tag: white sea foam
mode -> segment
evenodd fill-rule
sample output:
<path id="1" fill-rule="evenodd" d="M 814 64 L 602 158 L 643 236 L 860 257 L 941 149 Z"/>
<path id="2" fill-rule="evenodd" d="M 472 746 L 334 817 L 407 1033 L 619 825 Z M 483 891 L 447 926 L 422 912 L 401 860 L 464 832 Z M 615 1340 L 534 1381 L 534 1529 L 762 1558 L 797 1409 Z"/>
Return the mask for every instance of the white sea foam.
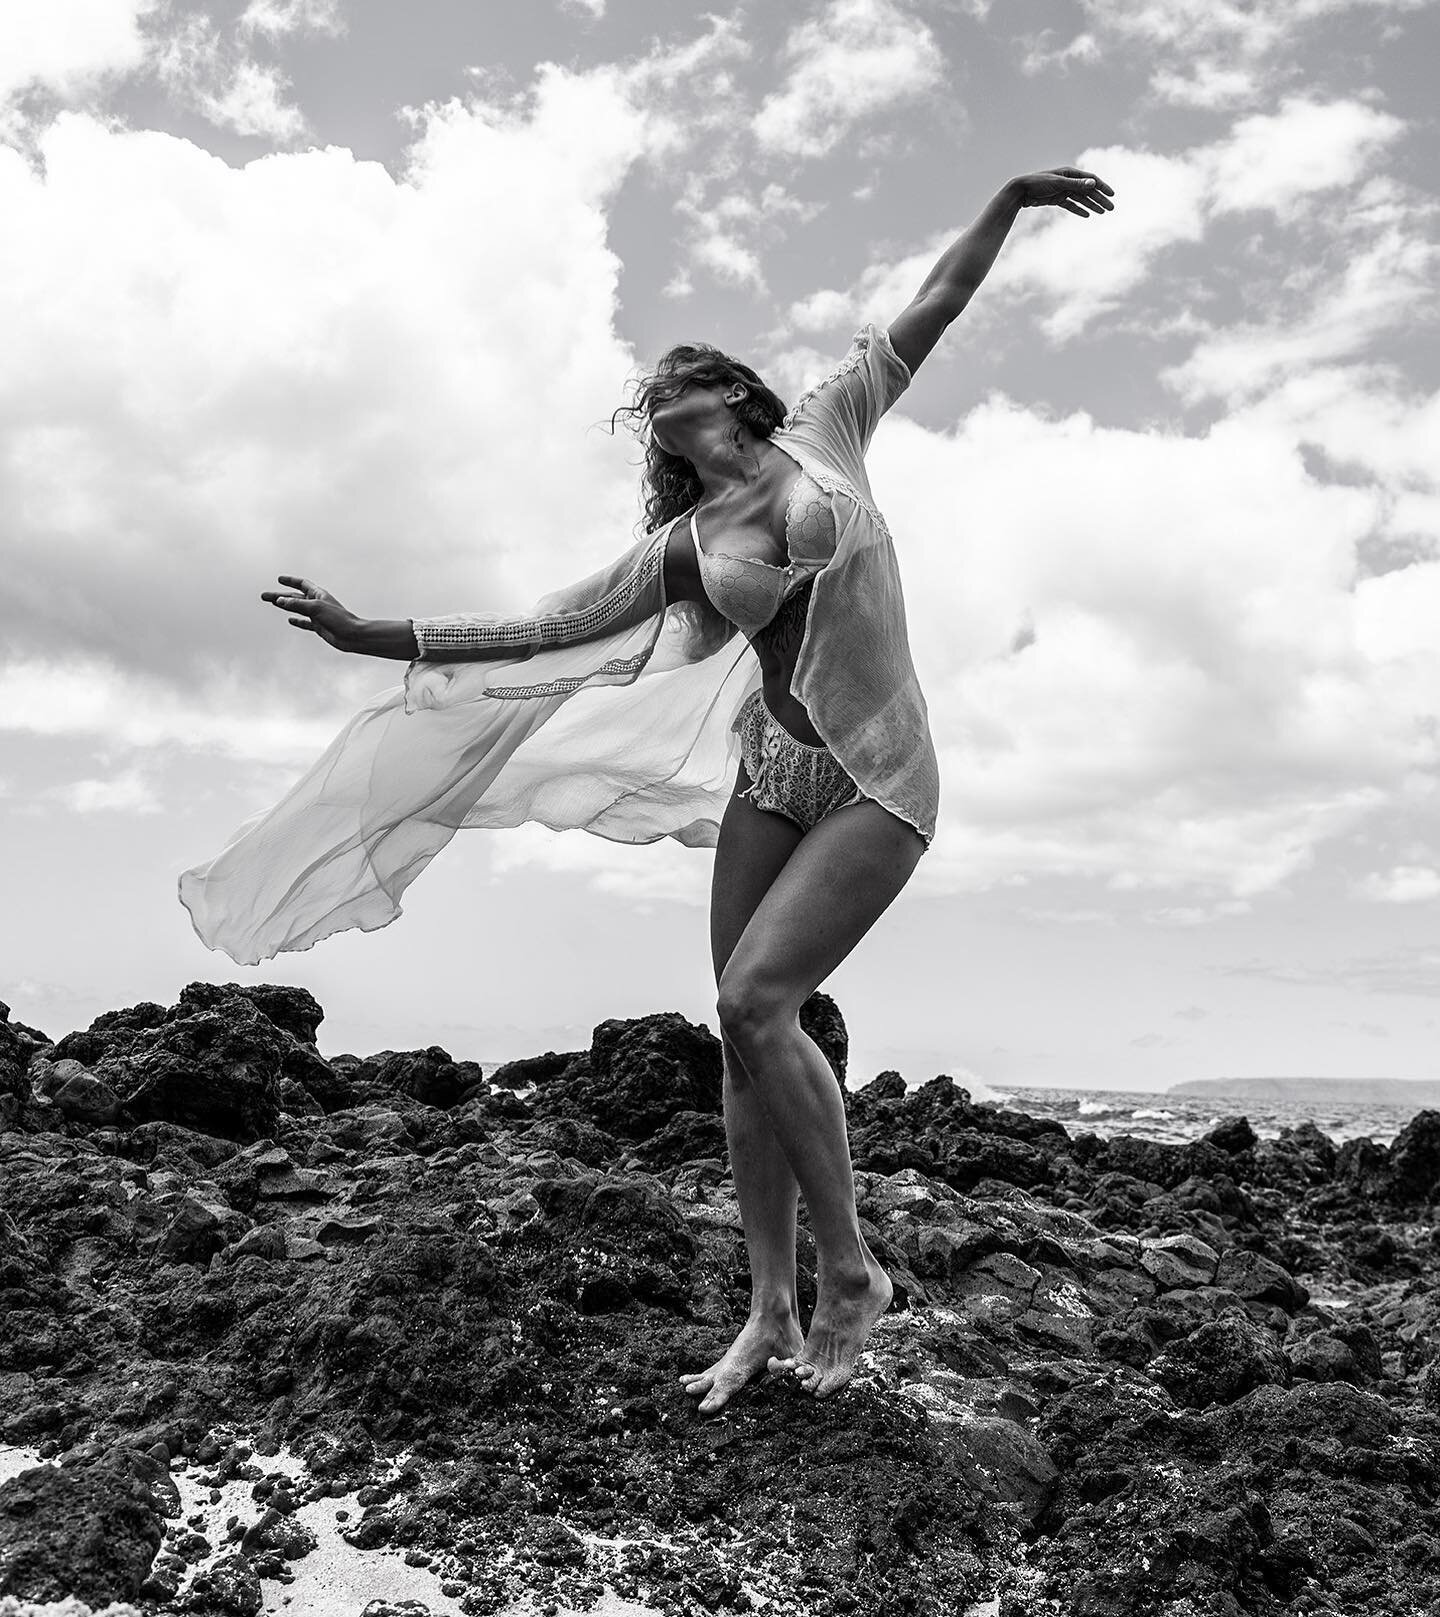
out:
<path id="1" fill-rule="evenodd" d="M 317 1549 L 288 1564 L 294 1580 L 289 1584 L 267 1579 L 261 1582 L 265 1615 L 303 1613 L 305 1617 L 352 1617 L 377 1596 L 394 1603 L 410 1600 L 421 1601 L 435 1617 L 462 1617 L 462 1606 L 440 1591 L 440 1576 L 435 1569 L 407 1566 L 401 1550 L 390 1548 L 359 1550 L 344 1541 L 336 1510 L 348 1510 L 351 1525 L 363 1514 L 356 1495 L 329 1497 L 299 1506 L 291 1518 L 316 1533 Z M 252 1498 L 252 1482 L 237 1478 L 219 1487 L 220 1500 L 211 1502 L 211 1490 L 198 1482 L 204 1467 L 189 1465 L 170 1472 L 181 1498 L 181 1520 L 202 1516 L 202 1532 L 215 1548 L 190 1574 L 232 1550 L 225 1522 L 230 1516 L 253 1522 L 263 1513 L 264 1505 Z M 622 1598 L 607 1585 L 599 1603 L 588 1608 L 586 1617 L 662 1617 L 656 1608 Z M 0 1444 L 0 1483 L 43 1461 L 33 1447 Z M 266 1470 L 301 1479 L 306 1469 L 302 1458 L 283 1448 L 275 1456 L 252 1455 L 252 1461 Z M 503 1617 L 533 1617 L 538 1607 L 528 1595 L 504 1610 Z M 573 1607 L 548 1604 L 544 1607 L 559 1617 L 582 1617 Z M 391 1462 L 392 1473 L 409 1457 L 401 1454 Z"/>

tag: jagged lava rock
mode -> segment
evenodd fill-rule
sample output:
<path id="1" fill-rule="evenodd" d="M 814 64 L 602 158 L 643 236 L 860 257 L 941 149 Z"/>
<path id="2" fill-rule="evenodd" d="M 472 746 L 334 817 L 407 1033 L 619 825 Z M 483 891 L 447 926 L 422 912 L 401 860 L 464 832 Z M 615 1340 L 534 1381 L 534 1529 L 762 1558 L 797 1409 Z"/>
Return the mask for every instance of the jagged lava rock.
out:
<path id="1" fill-rule="evenodd" d="M 99 1466 L 70 1470 L 46 1464 L 22 1471 L 0 1487 L 0 1593 L 35 1600 L 61 1600 L 71 1595 L 92 1603 L 136 1598 L 162 1539 L 162 1529 L 147 1488 L 127 1475 Z"/>
<path id="2" fill-rule="evenodd" d="M 1419 1129 L 1401 1154 L 1373 1143 L 1341 1153 L 1312 1124 L 1251 1144 L 1237 1125 L 1187 1147 L 1098 1136 L 975 1102 L 947 1077 L 910 1089 L 895 1072 L 847 1095 L 862 1230 L 896 1282 L 897 1306 L 878 1323 L 850 1390 L 822 1404 L 762 1379 L 713 1420 L 699 1419 L 675 1378 L 719 1357 L 751 1300 L 746 1249 L 719 1115 L 719 1041 L 674 1015 L 600 1024 L 590 1050 L 512 1064 L 511 1084 L 466 1083 L 452 1101 L 441 1047 L 321 1062 L 343 1104 L 302 1105 L 318 1007 L 207 985 L 178 1004 L 114 1012 L 41 1058 L 125 1076 L 175 1029 L 214 1017 L 252 1037 L 277 1092 L 274 1122 L 252 1140 L 201 1132 L 178 1116 L 94 1126 L 37 1100 L 41 1129 L 0 1138 L 0 1431 L 85 1467 L 103 1453 L 164 1509 L 163 1453 L 256 1488 L 230 1539 L 264 1577 L 306 1546 L 292 1531 L 294 1502 L 362 1488 L 346 1537 L 359 1548 L 391 1547 L 437 1567 L 477 1615 L 524 1598 L 584 1609 L 604 1587 L 669 1613 L 862 1611 L 871 1617 L 945 1617 L 995 1593 L 1004 1617 L 1211 1617 L 1335 1610 L 1352 1617 L 1427 1617 L 1440 1599 L 1440 1304 L 1433 1286 L 1440 1260 L 1420 1198 L 1396 1188 L 1425 1180 Z M 201 1589 L 207 1611 L 246 1609 L 256 1592 L 235 1561 Z M 258 1462 L 284 1442 L 309 1463 L 293 1491 Z M 176 1609 L 176 1556 L 152 1568 L 141 1598 Z M 818 1001 L 805 1012 L 843 1071 L 843 1021 Z M 802 1219 L 796 1258 L 802 1299 L 814 1298 L 815 1251 Z"/>
<path id="3" fill-rule="evenodd" d="M 351 1085 L 318 1054 L 312 1038 L 324 1013 L 308 991 L 283 986 L 191 983 L 169 1009 L 149 1001 L 98 1016 L 87 1030 L 68 1034 L 43 1053 L 51 1064 L 76 1063 L 119 1098 L 121 1121 L 137 1122 L 159 1117 L 229 1138 L 257 1138 L 273 1130 L 286 1093 L 307 1110 L 333 1110 L 354 1102 Z"/>
<path id="4" fill-rule="evenodd" d="M 1242 1310 L 1228 1309 L 1200 1326 L 1181 1341 L 1173 1342 L 1145 1367 L 1148 1374 L 1164 1385 L 1177 1402 L 1196 1409 L 1219 1403 L 1229 1403 L 1258 1386 L 1290 1383 L 1290 1368 L 1283 1349 L 1269 1330 L 1255 1324 Z"/>
<path id="5" fill-rule="evenodd" d="M 696 1026 L 677 1013 L 661 1013 L 629 1021 L 609 1020 L 595 1027 L 589 1052 L 575 1055 L 561 1073 L 539 1087 L 531 1102 L 538 1116 L 578 1116 L 623 1139 L 643 1139 L 663 1128 L 674 1115 L 682 1111 L 719 1112 L 721 1097 L 722 1059 L 720 1041 L 707 1028 Z"/>
<path id="6" fill-rule="evenodd" d="M 375 1099 L 404 1095 L 428 1106 L 444 1109 L 455 1106 L 465 1094 L 480 1082 L 481 1069 L 475 1061 L 455 1061 L 442 1046 L 434 1045 L 419 1050 L 405 1051 L 386 1050 L 358 1061 L 347 1074 L 356 1093 Z"/>
<path id="7" fill-rule="evenodd" d="M 1217 1125 L 1201 1136 L 1203 1141 L 1231 1155 L 1252 1150 L 1258 1144 L 1258 1138 L 1247 1117 L 1241 1115 L 1222 1119 Z"/>
<path id="8" fill-rule="evenodd" d="M 1399 1201 L 1433 1203 L 1440 1188 L 1440 1111 L 1424 1110 L 1415 1115 L 1400 1131 L 1389 1148 L 1388 1161 L 1392 1196 Z"/>

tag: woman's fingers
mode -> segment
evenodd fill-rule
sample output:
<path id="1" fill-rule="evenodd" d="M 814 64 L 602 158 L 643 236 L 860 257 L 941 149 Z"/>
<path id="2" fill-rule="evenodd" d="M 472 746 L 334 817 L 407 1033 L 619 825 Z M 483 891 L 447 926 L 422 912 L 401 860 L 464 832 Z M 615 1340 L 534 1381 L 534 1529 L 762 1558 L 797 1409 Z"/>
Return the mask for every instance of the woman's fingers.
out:
<path id="1" fill-rule="evenodd" d="M 278 582 L 289 587 L 287 591 L 270 590 L 261 592 L 261 600 L 284 610 L 309 614 L 321 605 L 331 603 L 333 598 L 311 580 L 297 575 L 278 575 Z"/>
<path id="2" fill-rule="evenodd" d="M 1065 185 L 1065 192 L 1051 200 L 1068 211 L 1086 216 L 1091 212 L 1099 213 L 1113 210 L 1114 204 L 1110 199 L 1114 194 L 1114 189 L 1093 172 L 1066 167 L 1048 171 Z"/>
<path id="3" fill-rule="evenodd" d="M 1059 167 L 1050 172 L 1081 182 L 1091 181 L 1096 192 L 1113 197 L 1114 190 L 1096 174 L 1092 171 L 1087 171 L 1072 167 Z"/>

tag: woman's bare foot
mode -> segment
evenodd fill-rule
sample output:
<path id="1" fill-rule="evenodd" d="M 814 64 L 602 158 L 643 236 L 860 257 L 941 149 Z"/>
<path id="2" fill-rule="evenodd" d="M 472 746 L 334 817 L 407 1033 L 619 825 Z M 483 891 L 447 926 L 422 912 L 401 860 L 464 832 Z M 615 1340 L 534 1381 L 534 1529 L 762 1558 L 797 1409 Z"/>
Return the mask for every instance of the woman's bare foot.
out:
<path id="1" fill-rule="evenodd" d="M 850 1379 L 857 1359 L 876 1321 L 890 1305 L 894 1289 L 884 1270 L 870 1257 L 863 1278 L 850 1284 L 824 1286 L 800 1354 L 772 1357 L 767 1366 L 772 1374 L 790 1374 L 804 1391 L 821 1398 L 840 1390 Z"/>
<path id="2" fill-rule="evenodd" d="M 734 1394 L 765 1369 L 776 1355 L 794 1355 L 801 1350 L 804 1340 L 796 1314 L 792 1312 L 782 1315 L 752 1314 L 725 1354 L 705 1371 L 683 1374 L 678 1378 L 687 1394 L 700 1398 L 698 1413 L 708 1414 L 718 1411 Z"/>

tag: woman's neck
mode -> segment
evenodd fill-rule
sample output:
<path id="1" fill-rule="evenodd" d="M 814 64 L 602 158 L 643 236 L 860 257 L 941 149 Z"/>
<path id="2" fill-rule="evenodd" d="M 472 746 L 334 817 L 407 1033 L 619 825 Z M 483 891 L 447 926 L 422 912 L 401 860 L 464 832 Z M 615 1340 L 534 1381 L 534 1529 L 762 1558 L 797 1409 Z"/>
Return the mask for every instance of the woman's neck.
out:
<path id="1" fill-rule="evenodd" d="M 730 498 L 752 488 L 764 478 L 771 456 L 768 441 L 757 438 L 743 428 L 727 427 L 703 438 L 689 449 L 687 455 L 701 482 L 704 502 L 709 503 Z"/>

